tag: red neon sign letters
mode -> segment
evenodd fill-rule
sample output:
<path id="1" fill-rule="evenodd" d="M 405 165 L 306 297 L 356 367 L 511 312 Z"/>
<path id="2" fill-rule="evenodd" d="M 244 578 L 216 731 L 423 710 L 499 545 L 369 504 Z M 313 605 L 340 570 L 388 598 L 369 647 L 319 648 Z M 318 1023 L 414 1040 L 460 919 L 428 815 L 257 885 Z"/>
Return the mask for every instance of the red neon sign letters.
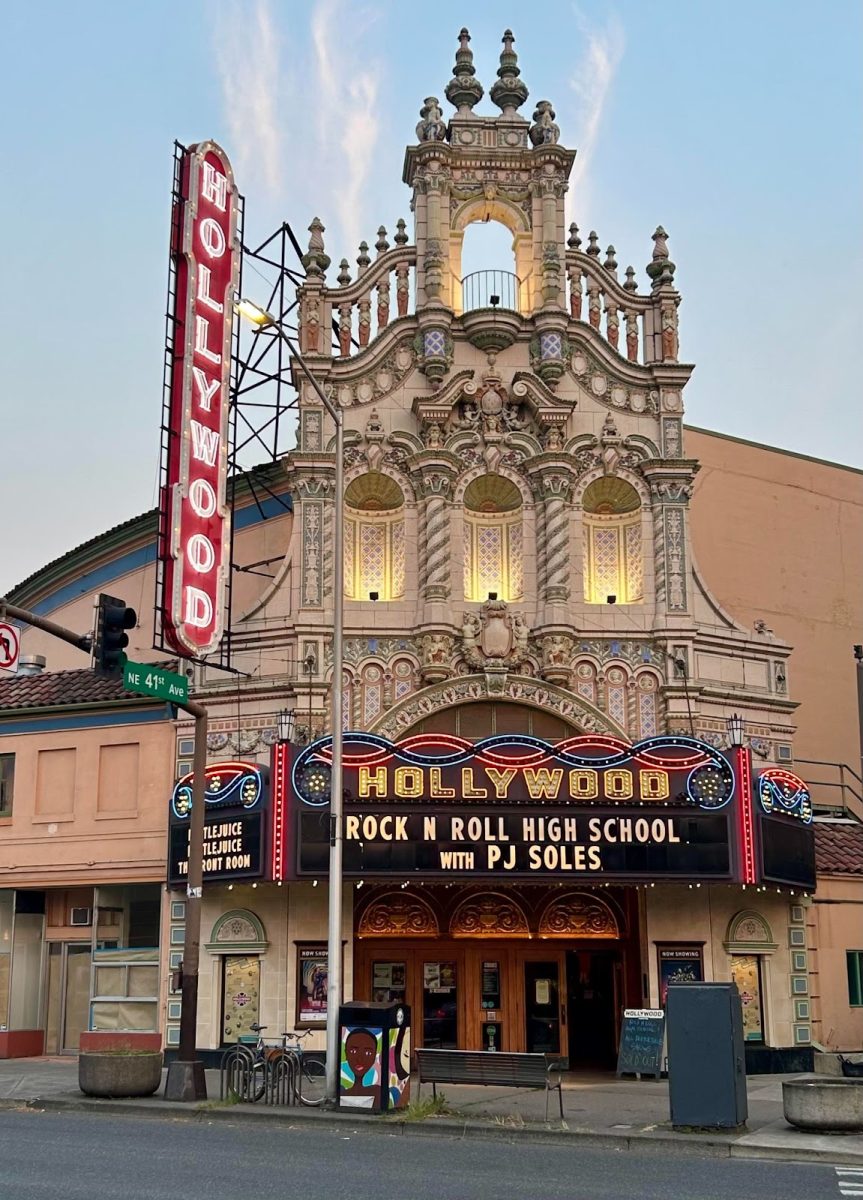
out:
<path id="1" fill-rule="evenodd" d="M 167 487 L 161 499 L 163 576 L 162 605 L 165 638 L 178 654 L 190 658 L 213 652 L 223 635 L 225 589 L 229 568 L 230 516 L 226 501 L 228 419 L 233 303 L 238 282 L 239 250 L 237 235 L 238 195 L 228 157 L 216 143 L 208 141 L 189 148 L 183 158 L 179 208 L 174 215 L 172 252 L 177 268 L 174 350 L 170 395 L 170 440 Z"/>

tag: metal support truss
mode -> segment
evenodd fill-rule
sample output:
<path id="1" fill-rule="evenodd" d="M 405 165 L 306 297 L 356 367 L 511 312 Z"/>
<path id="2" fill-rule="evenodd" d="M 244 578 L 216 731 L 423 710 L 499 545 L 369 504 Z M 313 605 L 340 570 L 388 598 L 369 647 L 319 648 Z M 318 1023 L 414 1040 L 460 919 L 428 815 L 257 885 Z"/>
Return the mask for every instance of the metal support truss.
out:
<path id="1" fill-rule="evenodd" d="M 235 510 L 239 499 L 250 494 L 262 517 L 272 516 L 274 505 L 290 511 L 290 503 L 276 487 L 274 472 L 267 469 L 285 453 L 291 429 L 286 415 L 297 410 L 297 396 L 290 377 L 290 364 L 284 341 L 269 329 L 246 326 L 238 319 L 234 321 L 229 405 L 228 498 L 231 509 L 231 566 L 226 591 L 225 633 L 217 653 L 199 661 L 210 667 L 232 671 L 232 583 L 235 572 L 248 570 L 248 566 L 234 562 Z M 171 385 L 175 355 L 183 350 L 175 346 L 177 277 L 173 247 L 179 244 L 178 222 L 181 211 L 181 173 L 186 146 L 174 142 L 171 245 L 165 323 L 159 490 L 160 516 L 154 616 L 154 648 L 170 654 L 175 653 L 165 641 L 162 602 L 163 560 L 171 536 L 166 501 L 169 458 L 174 440 L 170 428 Z M 247 247 L 243 237 L 245 200 L 239 196 L 238 233 L 241 242 L 240 295 L 248 293 L 290 331 L 294 331 L 291 318 L 297 306 L 296 289 L 305 275 L 288 264 L 302 259 L 302 250 L 289 224 L 285 222 L 256 248 Z"/>

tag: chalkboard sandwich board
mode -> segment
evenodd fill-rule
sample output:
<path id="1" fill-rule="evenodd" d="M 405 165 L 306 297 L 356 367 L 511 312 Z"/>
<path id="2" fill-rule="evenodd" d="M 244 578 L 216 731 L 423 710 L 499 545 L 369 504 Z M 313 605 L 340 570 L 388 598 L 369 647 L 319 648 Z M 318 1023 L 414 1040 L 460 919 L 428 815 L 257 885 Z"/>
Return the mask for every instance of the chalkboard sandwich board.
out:
<path id="1" fill-rule="evenodd" d="M 616 1073 L 618 1077 L 627 1074 L 660 1078 L 661 1074 L 665 1015 L 663 1009 L 624 1009 Z"/>

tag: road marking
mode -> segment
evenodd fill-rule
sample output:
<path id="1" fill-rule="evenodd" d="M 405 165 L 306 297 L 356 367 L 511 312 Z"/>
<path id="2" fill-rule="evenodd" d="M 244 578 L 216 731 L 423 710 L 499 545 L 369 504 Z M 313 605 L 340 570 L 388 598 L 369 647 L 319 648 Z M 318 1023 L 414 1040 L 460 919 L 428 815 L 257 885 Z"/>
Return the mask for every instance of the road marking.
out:
<path id="1" fill-rule="evenodd" d="M 854 1168 L 836 1167 L 835 1170 L 838 1175 L 859 1175 L 863 1176 L 863 1168 Z"/>

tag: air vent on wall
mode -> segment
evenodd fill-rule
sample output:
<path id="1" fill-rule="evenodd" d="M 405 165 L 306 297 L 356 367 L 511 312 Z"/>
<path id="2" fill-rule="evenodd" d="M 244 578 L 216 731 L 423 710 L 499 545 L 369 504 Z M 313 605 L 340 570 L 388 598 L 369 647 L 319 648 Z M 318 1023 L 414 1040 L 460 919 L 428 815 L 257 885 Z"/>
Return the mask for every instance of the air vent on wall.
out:
<path id="1" fill-rule="evenodd" d="M 90 926 L 92 923 L 92 909 L 89 907 L 71 907 L 70 922 L 70 926 Z"/>

